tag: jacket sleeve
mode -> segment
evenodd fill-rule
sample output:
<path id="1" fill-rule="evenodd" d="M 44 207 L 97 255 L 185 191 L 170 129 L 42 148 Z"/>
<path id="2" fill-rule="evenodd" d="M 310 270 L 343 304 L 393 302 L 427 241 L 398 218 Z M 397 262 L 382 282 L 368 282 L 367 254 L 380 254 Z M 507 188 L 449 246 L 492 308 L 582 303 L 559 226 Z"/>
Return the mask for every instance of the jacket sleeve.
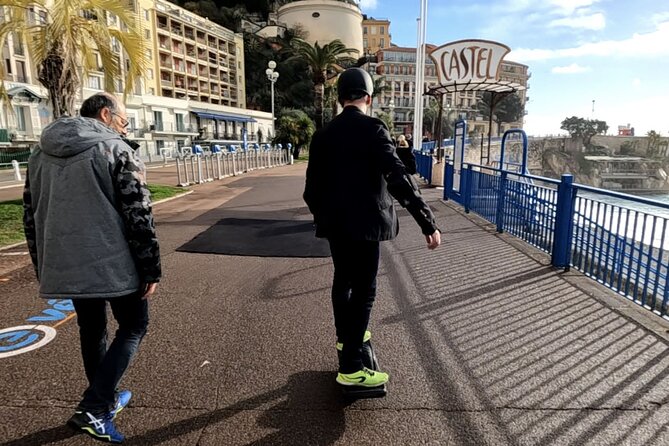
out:
<path id="1" fill-rule="evenodd" d="M 303 194 L 303 198 L 315 218 L 320 214 L 320 208 L 322 207 L 324 186 L 323 182 L 324 178 L 322 171 L 323 167 L 321 161 L 320 132 L 316 132 L 313 137 L 310 147 L 309 154 L 309 160 L 306 174 L 305 189 Z"/>
<path id="2" fill-rule="evenodd" d="M 115 167 L 114 175 L 117 191 L 119 198 L 120 212 L 125 224 L 127 241 L 141 279 L 145 283 L 152 283 L 159 282 L 161 275 L 160 249 L 156 235 L 150 195 L 145 179 L 145 169 L 143 163 L 130 150 L 124 150 L 120 154 Z"/>
<path id="3" fill-rule="evenodd" d="M 382 171 L 388 185 L 388 190 L 393 197 L 411 214 L 420 227 L 423 235 L 431 235 L 437 230 L 436 221 L 434 216 L 431 210 L 420 194 L 418 189 L 407 173 L 404 166 L 398 157 L 388 131 L 384 125 L 380 124 L 378 128 L 376 138 L 381 160 L 381 165 Z"/>
<path id="4" fill-rule="evenodd" d="M 37 279 L 39 280 L 39 274 L 36 241 L 36 231 L 32 198 L 30 188 L 28 172 L 26 172 L 26 180 L 23 195 L 23 210 L 24 208 L 23 219 L 24 231 L 28 248 L 35 271 Z"/>

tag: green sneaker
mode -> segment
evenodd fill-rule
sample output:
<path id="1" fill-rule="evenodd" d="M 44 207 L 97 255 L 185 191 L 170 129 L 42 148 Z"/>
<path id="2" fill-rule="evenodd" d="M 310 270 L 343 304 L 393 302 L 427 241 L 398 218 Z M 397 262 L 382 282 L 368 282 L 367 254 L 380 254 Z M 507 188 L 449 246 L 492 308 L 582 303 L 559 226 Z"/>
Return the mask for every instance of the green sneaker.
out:
<path id="1" fill-rule="evenodd" d="M 378 371 L 373 371 L 363 366 L 363 369 L 357 372 L 349 374 L 338 373 L 336 379 L 337 383 L 347 386 L 378 387 L 386 383 L 389 379 L 389 374 Z"/>
<path id="2" fill-rule="evenodd" d="M 364 334 L 363 339 L 363 343 L 368 342 L 371 338 L 371 333 L 368 329 Z M 336 348 L 338 351 L 342 351 L 343 349 L 343 343 L 339 342 L 336 343 Z"/>

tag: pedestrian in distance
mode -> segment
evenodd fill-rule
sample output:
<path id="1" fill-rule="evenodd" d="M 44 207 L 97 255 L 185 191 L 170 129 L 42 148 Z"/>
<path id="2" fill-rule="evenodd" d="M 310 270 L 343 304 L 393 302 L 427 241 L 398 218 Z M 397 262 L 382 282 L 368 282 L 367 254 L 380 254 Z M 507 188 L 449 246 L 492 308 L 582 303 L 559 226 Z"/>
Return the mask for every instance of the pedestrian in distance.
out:
<path id="1" fill-rule="evenodd" d="M 53 122 L 43 130 L 39 146 L 30 156 L 24 195 L 24 226 L 29 249 L 39 284 L 40 297 L 48 299 L 72 299 L 79 327 L 82 358 L 88 385 L 74 414 L 68 421 L 69 425 L 102 441 L 120 444 L 125 438 L 116 428 L 114 419 L 130 400 L 131 392 L 127 390 L 119 391 L 118 386 L 147 330 L 149 316 L 147 298 L 154 293 L 161 276 L 159 245 L 156 237 L 149 190 L 145 181 L 145 166 L 124 140 L 128 123 L 125 107 L 114 95 L 101 93 L 88 98 L 82 105 L 79 117 L 63 117 Z M 107 346 L 107 303 L 119 325 L 111 345 Z"/>
<path id="2" fill-rule="evenodd" d="M 405 166 L 407 173 L 412 174 L 410 175 L 416 174 L 417 171 L 415 155 L 413 154 L 413 150 L 410 148 L 405 136 L 401 134 L 397 139 L 396 151 L 399 158 Z"/>
<path id="3" fill-rule="evenodd" d="M 348 68 L 338 78 L 338 99 L 344 110 L 326 126 L 315 133 L 311 143 L 304 195 L 304 199 L 314 217 L 316 236 L 328 239 L 334 266 L 332 301 L 337 342 L 336 346 L 341 354 L 336 382 L 345 386 L 377 387 L 386 384 L 389 374 L 363 366 L 363 343 L 371 337 L 368 326 L 375 297 L 380 248 L 380 241 L 393 239 L 397 235 L 399 227 L 392 197 L 408 210 L 419 225 L 430 250 L 440 245 L 440 234 L 433 214 L 414 185 L 397 155 L 388 130 L 381 120 L 365 115 L 371 104 L 373 84 L 370 74 L 359 68 Z"/>

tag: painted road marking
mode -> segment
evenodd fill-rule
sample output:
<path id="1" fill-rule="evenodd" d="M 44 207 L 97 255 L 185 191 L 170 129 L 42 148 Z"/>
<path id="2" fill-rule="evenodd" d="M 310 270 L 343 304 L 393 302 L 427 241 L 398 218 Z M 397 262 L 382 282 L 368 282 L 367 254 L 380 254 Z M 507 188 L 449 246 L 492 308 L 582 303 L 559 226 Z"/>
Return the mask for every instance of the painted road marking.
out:
<path id="1" fill-rule="evenodd" d="M 72 301 L 68 299 L 51 299 L 47 301 L 50 307 L 43 310 L 40 314 L 28 318 L 26 322 L 54 322 L 53 326 L 45 325 L 25 325 L 7 328 L 0 330 L 0 359 L 17 355 L 31 351 L 40 348 L 53 340 L 57 333 L 56 328 L 75 317 L 74 308 Z"/>
<path id="2" fill-rule="evenodd" d="M 45 345 L 55 338 L 56 334 L 55 328 L 43 325 L 24 325 L 0 330 L 0 358 L 4 358 L 13 356 L 28 352 L 39 348 Z"/>

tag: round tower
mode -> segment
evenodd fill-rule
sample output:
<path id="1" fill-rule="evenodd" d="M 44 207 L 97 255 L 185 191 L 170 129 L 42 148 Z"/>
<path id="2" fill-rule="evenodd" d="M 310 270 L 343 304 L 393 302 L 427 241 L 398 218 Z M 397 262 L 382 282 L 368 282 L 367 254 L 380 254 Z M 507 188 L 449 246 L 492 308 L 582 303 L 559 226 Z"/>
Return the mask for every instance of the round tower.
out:
<path id="1" fill-rule="evenodd" d="M 317 41 L 321 46 L 337 39 L 341 40 L 346 47 L 358 50 L 358 55 L 362 57 L 363 51 L 362 20 L 363 16 L 358 6 L 349 2 L 334 0 L 299 0 L 281 6 L 278 10 L 278 22 L 290 28 L 300 25 L 307 33 L 305 40 L 313 45 Z"/>

